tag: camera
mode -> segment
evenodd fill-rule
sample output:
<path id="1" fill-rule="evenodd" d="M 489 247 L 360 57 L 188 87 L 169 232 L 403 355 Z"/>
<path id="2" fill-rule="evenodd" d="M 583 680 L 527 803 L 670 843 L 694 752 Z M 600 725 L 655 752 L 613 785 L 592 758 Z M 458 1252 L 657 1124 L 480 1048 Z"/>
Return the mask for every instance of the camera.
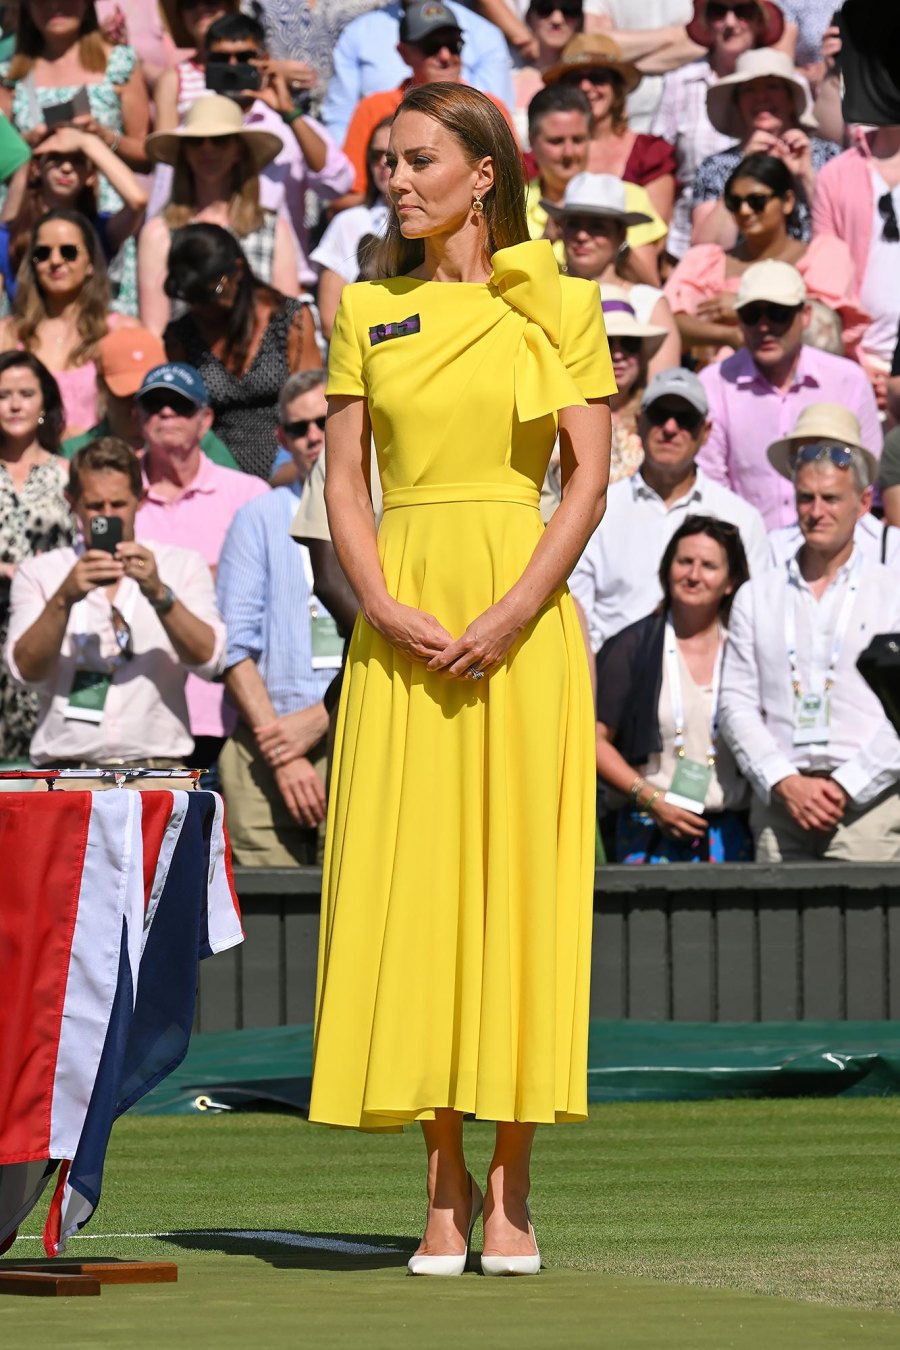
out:
<path id="1" fill-rule="evenodd" d="M 261 74 L 257 67 L 245 62 L 228 63 L 208 61 L 206 65 L 206 86 L 209 91 L 228 96 L 247 91 L 257 91 L 261 86 Z"/>

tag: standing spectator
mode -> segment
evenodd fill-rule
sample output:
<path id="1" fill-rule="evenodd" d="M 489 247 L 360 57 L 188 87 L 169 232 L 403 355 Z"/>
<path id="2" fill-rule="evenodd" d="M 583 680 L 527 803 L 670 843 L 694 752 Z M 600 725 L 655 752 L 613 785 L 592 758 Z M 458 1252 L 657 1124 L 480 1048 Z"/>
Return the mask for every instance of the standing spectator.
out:
<path id="1" fill-rule="evenodd" d="M 780 10 L 769 0 L 748 0 L 732 5 L 714 0 L 698 0 L 693 21 L 688 26 L 688 35 L 708 51 L 705 56 L 669 72 L 665 77 L 660 102 L 651 127 L 653 133 L 675 146 L 677 169 L 678 194 L 668 236 L 667 252 L 676 260 L 684 256 L 691 241 L 694 176 L 699 165 L 708 156 L 728 148 L 731 138 L 712 126 L 707 113 L 707 92 L 717 80 L 734 73 L 737 58 L 750 48 L 770 46 L 780 38 L 784 25 Z"/>
<path id="2" fill-rule="evenodd" d="M 877 698 L 857 671 L 856 661 L 875 633 L 900 629 L 900 601 L 895 572 L 864 558 L 854 545 L 854 527 L 869 507 L 875 460 L 858 446 L 805 445 L 798 449 L 783 445 L 771 447 L 772 464 L 793 482 L 803 544 L 794 559 L 740 589 L 733 608 L 722 686 L 721 729 L 755 794 L 750 813 L 758 862 L 810 860 L 893 861 L 900 857 L 900 742 Z"/>
<path id="3" fill-rule="evenodd" d="M 208 393 L 196 369 L 183 364 L 169 363 L 148 372 L 136 397 L 145 450 L 142 458 L 143 492 L 136 532 L 142 541 L 166 544 L 191 542 L 214 574 L 224 539 L 238 508 L 269 489 L 254 476 L 213 464 L 202 451 L 200 441 L 212 422 Z M 195 763 L 203 767 L 214 765 L 223 742 L 235 723 L 232 712 L 224 702 L 223 687 L 191 680 L 186 688 L 191 731 L 195 739 Z"/>
<path id="4" fill-rule="evenodd" d="M 160 75 L 154 91 L 155 111 L 155 130 L 160 131 L 173 131 L 197 98 L 207 94 L 203 53 L 204 38 L 209 27 L 219 19 L 239 11 L 239 0 L 180 0 L 161 0 L 171 32 L 178 49 L 194 49 L 176 65 Z"/>
<path id="5" fill-rule="evenodd" d="M 63 417 L 59 389 L 54 379 L 38 359 L 27 352 L 9 352 L 0 356 L 0 650 L 6 642 L 10 616 L 10 587 L 19 565 L 32 556 L 48 552 L 72 541 L 73 521 L 64 493 L 69 474 L 58 453 Z M 10 681 L 5 669 L 0 670 L 0 763 L 26 759 L 38 712 L 37 696 Z"/>
<path id="6" fill-rule="evenodd" d="M 736 61 L 734 73 L 710 86 L 707 97 L 708 117 L 714 128 L 732 139 L 732 145 L 703 159 L 696 172 L 693 191 L 692 242 L 718 243 L 725 249 L 737 243 L 738 228 L 722 202 L 726 181 L 747 155 L 762 153 L 782 158 L 794 178 L 797 192 L 796 211 L 789 230 L 798 238 L 808 242 L 812 232 L 811 210 L 817 173 L 841 151 L 834 143 L 809 134 L 817 125 L 809 109 L 809 91 L 786 54 L 770 49 L 745 51 Z"/>
<path id="7" fill-rule="evenodd" d="M 362 99 L 374 93 L 392 89 L 408 78 L 410 71 L 399 49 L 401 20 L 409 7 L 411 0 L 390 0 L 387 4 L 361 16 L 347 25 L 334 46 L 333 57 L 334 72 L 329 82 L 321 118 L 336 141 L 343 144 L 354 111 Z M 509 51 L 500 29 L 455 0 L 448 0 L 446 5 L 463 37 L 462 79 L 471 86 L 495 97 L 509 108 L 514 102 Z"/>
<path id="8" fill-rule="evenodd" d="M 521 144 L 527 148 L 529 141 L 529 104 L 544 86 L 542 75 L 559 61 L 565 46 L 583 29 L 584 15 L 582 0 L 530 0 L 525 15 L 525 23 L 534 36 L 535 54 L 517 65 L 513 75 L 515 98 L 513 113 L 516 130 Z"/>
<path id="9" fill-rule="evenodd" d="M 712 429 L 698 462 L 712 479 L 736 492 L 759 509 L 770 529 L 795 522 L 794 493 L 763 457 L 762 447 L 790 431 L 801 409 L 826 397 L 840 402 L 858 417 L 865 443 L 880 455 L 882 437 L 874 395 L 864 372 L 856 363 L 803 344 L 803 332 L 810 319 L 805 286 L 796 268 L 785 262 L 769 260 L 752 265 L 743 274 L 734 304 L 745 346 L 720 364 L 707 366 L 700 375 L 708 396 Z"/>
<path id="10" fill-rule="evenodd" d="M 260 15 L 266 31 L 268 45 L 274 57 L 291 64 L 294 79 L 312 94 L 316 104 L 320 103 L 333 72 L 335 46 L 349 24 L 359 17 L 377 8 L 377 0 L 316 0 L 311 4 L 298 5 L 295 0 L 256 0 L 253 10 Z"/>
<path id="11" fill-rule="evenodd" d="M 740 778 L 728 746 L 718 734 L 718 703 L 728 617 L 735 592 L 748 578 L 746 559 L 737 527 L 711 517 L 690 515 L 678 528 L 665 549 L 658 573 L 664 599 L 657 610 L 623 630 L 605 644 L 597 660 L 598 719 L 597 732 L 597 777 L 612 790 L 619 806 L 616 830 L 616 861 L 626 863 L 751 861 L 752 847 L 746 822 L 747 784 Z"/>
<path id="12" fill-rule="evenodd" d="M 626 97 L 640 82 L 641 76 L 636 67 L 623 59 L 621 51 L 612 40 L 601 35 L 580 34 L 569 43 L 558 64 L 544 73 L 545 84 L 561 81 L 578 86 L 588 98 L 592 114 L 591 139 L 588 156 L 588 167 L 591 172 L 608 174 L 645 187 L 656 211 L 667 223 L 671 218 L 675 193 L 675 157 L 673 147 L 661 138 L 630 130 L 626 108 Z"/>
<path id="13" fill-rule="evenodd" d="M 289 533 L 297 499 L 288 488 L 278 488 L 239 509 L 224 542 L 217 575 L 217 594 L 228 632 L 225 683 L 239 714 L 238 728 L 221 753 L 220 772 L 228 806 L 229 829 L 236 860 L 244 865 L 279 866 L 316 862 L 316 829 L 325 819 L 324 757 L 328 717 L 322 699 L 341 662 L 343 643 L 333 621 L 314 596 L 309 552 L 292 540 Z M 291 447 L 299 478 L 303 481 L 324 442 L 324 371 L 309 371 L 296 377 L 289 406 Z"/>
<path id="14" fill-rule="evenodd" d="M 135 521 L 142 489 L 139 461 L 129 447 L 109 437 L 79 450 L 70 468 L 69 497 L 84 539 L 90 541 L 90 520 L 100 515 L 121 519 L 123 536 L 113 556 L 101 549 L 62 547 L 22 563 L 13 581 L 10 627 L 3 657 L 15 680 L 38 693 L 41 709 L 30 749 L 34 765 L 60 767 L 138 766 L 160 768 L 183 766 L 190 758 L 192 746 L 185 703 L 185 680 L 190 669 L 208 680 L 220 673 L 226 635 L 215 605 L 212 578 L 201 556 L 189 549 L 157 543 L 151 549 L 135 540 Z"/>
<path id="15" fill-rule="evenodd" d="M 189 311 L 166 328 L 165 343 L 170 358 L 198 367 L 208 388 L 216 429 L 245 471 L 268 479 L 275 456 L 279 393 L 290 373 L 322 365 L 310 306 L 285 296 L 256 280 L 236 239 L 226 230 L 214 224 L 197 224 L 176 232 L 170 253 L 166 291 L 170 298 L 185 301 Z"/>
<path id="16" fill-rule="evenodd" d="M 197 101 L 187 113 L 184 125 L 170 133 L 154 133 L 147 141 L 150 158 L 174 168 L 170 199 L 160 215 L 149 221 L 142 232 L 139 250 L 140 311 L 143 324 L 161 334 L 172 316 L 170 299 L 164 288 L 173 232 L 195 222 L 210 223 L 231 232 L 244 250 L 256 277 L 287 295 L 298 294 L 298 256 L 288 223 L 260 204 L 260 173 L 281 152 L 283 141 L 270 131 L 245 128 L 240 108 L 229 98 L 211 94 Z"/>
<path id="17" fill-rule="evenodd" d="M 592 535 L 570 577 L 570 590 L 587 617 L 591 649 L 596 652 L 616 633 L 650 613 L 662 598 L 658 572 L 661 557 L 669 540 L 688 515 L 711 516 L 738 526 L 752 576 L 766 570 L 770 561 L 764 524 L 758 512 L 740 497 L 709 480 L 697 464 L 698 451 L 709 433 L 707 397 L 698 377 L 683 369 L 672 369 L 653 378 L 642 399 L 638 425 L 645 456 L 638 472 L 610 487 L 604 523 Z"/>

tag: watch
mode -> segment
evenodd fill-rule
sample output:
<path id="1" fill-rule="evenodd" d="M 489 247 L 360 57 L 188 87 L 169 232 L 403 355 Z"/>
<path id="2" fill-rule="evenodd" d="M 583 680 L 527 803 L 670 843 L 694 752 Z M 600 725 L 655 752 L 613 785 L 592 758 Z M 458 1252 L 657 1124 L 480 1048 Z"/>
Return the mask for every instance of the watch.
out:
<path id="1" fill-rule="evenodd" d="M 156 613 L 162 616 L 166 614 L 171 610 L 175 603 L 177 598 L 174 592 L 170 586 L 163 584 L 163 593 L 161 597 L 155 600 L 151 599 L 149 602 Z"/>

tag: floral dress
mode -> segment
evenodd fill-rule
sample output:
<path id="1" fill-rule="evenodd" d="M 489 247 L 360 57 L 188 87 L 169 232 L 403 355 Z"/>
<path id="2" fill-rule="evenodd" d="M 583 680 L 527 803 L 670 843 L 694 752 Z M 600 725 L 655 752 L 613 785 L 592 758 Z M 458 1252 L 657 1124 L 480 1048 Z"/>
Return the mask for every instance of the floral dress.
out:
<path id="1" fill-rule="evenodd" d="M 91 112 L 96 122 L 121 135 L 124 131 L 120 96 L 117 87 L 126 84 L 137 62 L 136 54 L 130 46 L 116 46 L 111 49 L 105 75 L 100 82 L 86 85 Z M 76 94 L 78 86 L 47 87 L 36 85 L 30 75 L 13 83 L 12 121 L 21 133 L 42 124 L 44 107 L 67 101 Z M 109 271 L 113 299 L 112 309 L 135 317 L 138 313 L 136 254 L 135 239 L 129 238 L 110 262 Z M 98 211 L 114 214 L 123 208 L 124 202 L 105 177 L 99 175 Z M 0 78 L 6 80 L 10 62 L 2 62 L 0 66 Z"/>
<path id="2" fill-rule="evenodd" d="M 74 523 L 63 494 L 68 481 L 68 465 L 57 455 L 32 468 L 24 485 L 18 494 L 4 465 L 0 462 L 0 563 L 17 565 L 27 558 L 71 543 L 74 533 Z M 14 684 L 5 668 L 0 668 L 0 763 L 26 760 L 38 713 L 38 695 Z M 0 579 L 0 647 L 5 646 L 8 633 L 10 608 L 10 581 L 4 577 Z"/>

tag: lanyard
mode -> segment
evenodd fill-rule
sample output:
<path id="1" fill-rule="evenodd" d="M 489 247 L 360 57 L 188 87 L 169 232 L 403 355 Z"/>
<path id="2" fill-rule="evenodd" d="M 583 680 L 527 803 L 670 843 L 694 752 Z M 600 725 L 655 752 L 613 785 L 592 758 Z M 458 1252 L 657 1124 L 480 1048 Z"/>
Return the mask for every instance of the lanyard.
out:
<path id="1" fill-rule="evenodd" d="M 828 694 L 833 686 L 838 662 L 850 620 L 855 596 L 859 587 L 858 568 L 854 559 L 848 579 L 847 589 L 835 627 L 830 662 L 824 680 L 823 693 Z M 801 684 L 797 656 L 797 627 L 796 608 L 799 601 L 798 588 L 794 583 L 788 586 L 788 594 L 785 610 L 785 638 L 793 691 L 796 698 L 801 698 Z"/>
<path id="2" fill-rule="evenodd" d="M 671 620 L 666 619 L 665 655 L 670 699 L 675 726 L 674 746 L 678 760 L 685 758 L 685 715 L 676 636 Z M 716 760 L 716 747 L 718 731 L 718 708 L 725 640 L 722 628 L 718 625 L 718 650 L 713 675 L 709 740 L 707 759 L 709 767 L 714 767 Z"/>
<path id="3" fill-rule="evenodd" d="M 318 598 L 315 593 L 315 580 L 308 547 L 304 545 L 298 545 L 301 551 L 304 570 L 309 592 L 307 604 L 311 619 L 317 619 L 320 613 Z"/>

